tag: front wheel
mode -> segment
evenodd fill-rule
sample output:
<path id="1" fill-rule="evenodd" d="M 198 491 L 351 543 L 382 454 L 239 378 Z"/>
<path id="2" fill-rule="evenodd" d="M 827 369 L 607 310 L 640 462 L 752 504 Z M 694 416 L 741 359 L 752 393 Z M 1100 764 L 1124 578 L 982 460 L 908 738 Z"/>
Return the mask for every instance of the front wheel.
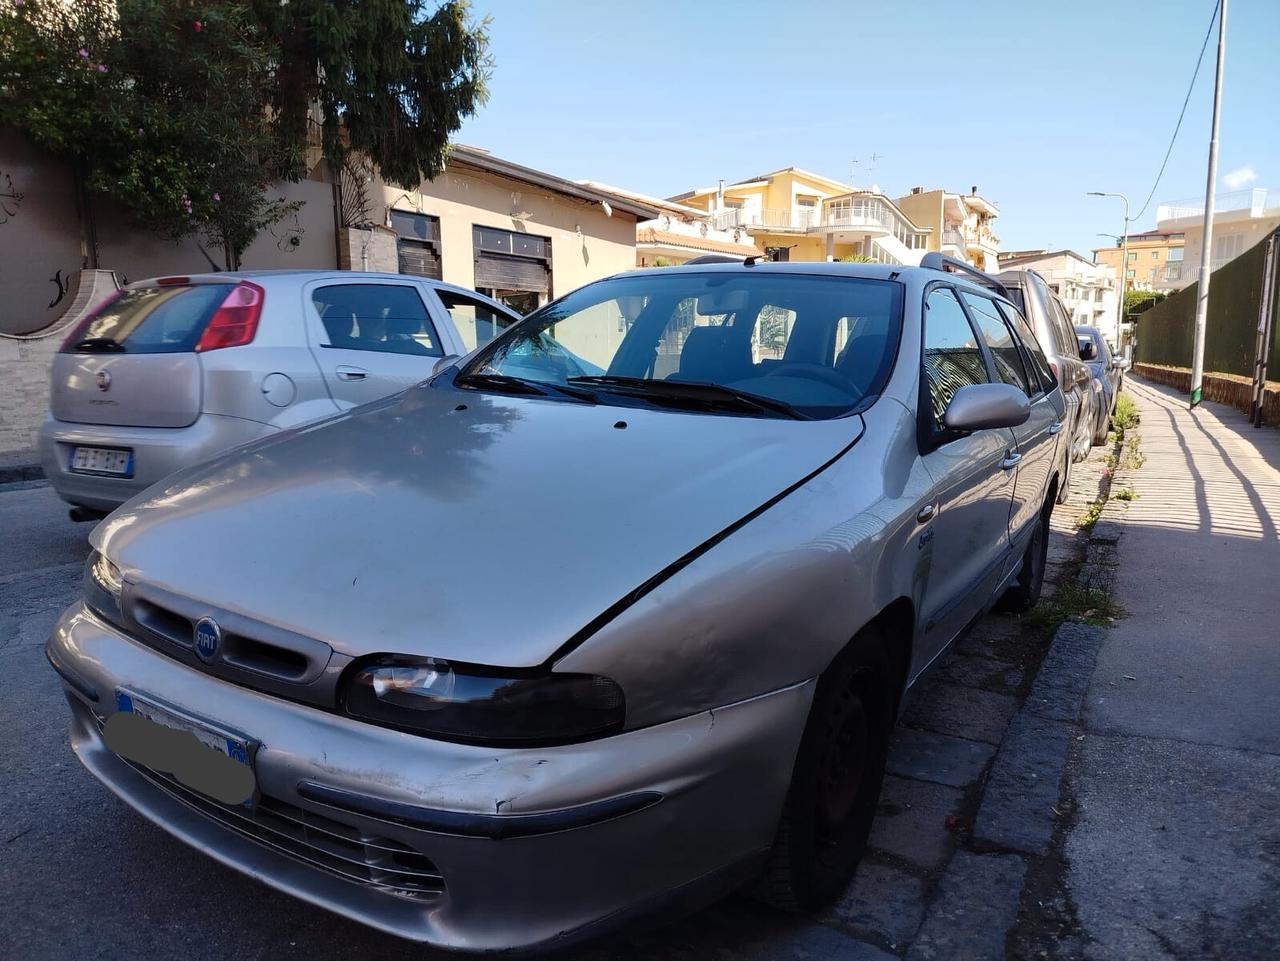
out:
<path id="1" fill-rule="evenodd" d="M 898 694 L 881 633 L 870 629 L 859 636 L 820 676 L 766 871 L 756 892 L 766 901 L 787 911 L 809 911 L 842 894 L 863 854 L 879 799 Z"/>
<path id="2" fill-rule="evenodd" d="M 1050 530 L 1051 504 L 1046 504 L 1039 517 L 1023 558 L 1022 565 L 1015 582 L 1002 597 L 999 604 L 1000 609 L 1014 613 L 1023 613 L 1033 608 L 1040 598 L 1047 564 L 1047 553 Z"/>
<path id="3" fill-rule="evenodd" d="M 1070 485 L 1073 462 L 1072 450 L 1068 449 L 1064 464 L 1063 475 L 1057 492 L 1056 499 L 1057 504 L 1065 504 L 1070 494 Z"/>

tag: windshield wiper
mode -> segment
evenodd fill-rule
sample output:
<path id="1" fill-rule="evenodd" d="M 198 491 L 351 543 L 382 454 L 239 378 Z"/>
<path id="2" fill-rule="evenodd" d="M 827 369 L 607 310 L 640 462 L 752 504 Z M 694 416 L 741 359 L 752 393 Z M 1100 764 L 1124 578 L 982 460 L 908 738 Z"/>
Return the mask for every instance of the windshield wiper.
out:
<path id="1" fill-rule="evenodd" d="M 812 419 L 795 407 L 782 401 L 719 384 L 696 381 L 671 381 L 610 375 L 580 376 L 567 378 L 569 383 L 595 386 L 628 394 L 696 404 L 707 409 L 723 408 L 727 405 L 742 410 L 765 411 L 800 420 Z"/>
<path id="2" fill-rule="evenodd" d="M 76 350 L 113 352 L 125 352 L 124 345 L 110 337 L 88 337 L 77 342 L 74 346 Z"/>
<path id="3" fill-rule="evenodd" d="M 454 382 L 465 387 L 470 386 L 504 392 L 522 394 L 533 396 L 548 396 L 554 394 L 559 394 L 593 404 L 598 402 L 595 393 L 586 389 L 576 389 L 564 385 L 539 381 L 502 374 L 482 373 L 472 373 L 458 376 Z"/>

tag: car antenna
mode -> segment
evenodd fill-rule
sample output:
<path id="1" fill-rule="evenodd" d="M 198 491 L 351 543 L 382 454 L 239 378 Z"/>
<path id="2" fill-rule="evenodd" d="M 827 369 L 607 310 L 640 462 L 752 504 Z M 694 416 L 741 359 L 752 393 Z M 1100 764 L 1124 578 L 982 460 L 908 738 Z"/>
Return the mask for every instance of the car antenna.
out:
<path id="1" fill-rule="evenodd" d="M 744 266 L 751 267 L 757 264 L 761 255 L 758 254 L 749 256 L 744 259 Z"/>

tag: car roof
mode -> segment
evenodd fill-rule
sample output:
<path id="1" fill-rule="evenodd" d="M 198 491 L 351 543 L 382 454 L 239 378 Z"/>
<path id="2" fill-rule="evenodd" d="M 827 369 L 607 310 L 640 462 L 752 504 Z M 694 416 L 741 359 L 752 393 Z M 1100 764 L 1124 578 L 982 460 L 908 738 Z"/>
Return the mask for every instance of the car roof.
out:
<path id="1" fill-rule="evenodd" d="M 132 287 L 156 284 L 159 280 L 171 277 L 183 277 L 194 283 L 224 283 L 245 280 L 290 280 L 301 283 L 317 280 L 337 279 L 342 280 L 381 280 L 412 281 L 425 283 L 435 288 L 455 292 L 490 303 L 498 303 L 494 299 L 469 288 L 435 279 L 409 274 L 387 272 L 355 271 L 335 269 L 264 269 L 260 270 L 245 270 L 165 274 L 133 281 L 128 286 Z"/>

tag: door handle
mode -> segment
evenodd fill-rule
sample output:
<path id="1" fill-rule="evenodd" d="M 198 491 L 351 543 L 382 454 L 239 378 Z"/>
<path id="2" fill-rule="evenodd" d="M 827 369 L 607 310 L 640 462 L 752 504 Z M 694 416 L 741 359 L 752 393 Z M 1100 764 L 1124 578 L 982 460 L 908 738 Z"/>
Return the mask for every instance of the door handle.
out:
<path id="1" fill-rule="evenodd" d="M 1050 435 L 1055 435 L 1063 429 L 1063 423 L 1060 421 L 1056 421 L 1049 427 L 1048 431 Z"/>
<path id="2" fill-rule="evenodd" d="M 1014 468 L 1019 463 L 1022 458 L 1022 454 L 1012 450 L 1008 450 L 1000 464 L 1001 468 L 1006 471 Z"/>
<path id="3" fill-rule="evenodd" d="M 368 371 L 360 368 L 343 365 L 336 368 L 336 374 L 339 380 L 346 381 L 359 381 L 364 379 L 368 376 Z"/>
<path id="4" fill-rule="evenodd" d="M 922 524 L 926 523 L 932 519 L 935 515 L 937 508 L 936 504 L 931 503 L 920 509 L 917 515 L 917 521 Z"/>

